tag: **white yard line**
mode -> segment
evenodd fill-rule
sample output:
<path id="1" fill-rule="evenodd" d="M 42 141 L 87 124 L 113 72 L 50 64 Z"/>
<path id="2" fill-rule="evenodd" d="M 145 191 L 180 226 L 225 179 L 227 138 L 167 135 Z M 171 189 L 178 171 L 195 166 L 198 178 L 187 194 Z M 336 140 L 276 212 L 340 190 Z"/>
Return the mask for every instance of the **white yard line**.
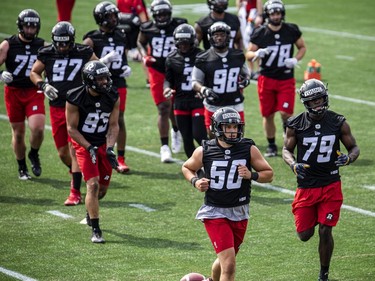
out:
<path id="1" fill-rule="evenodd" d="M 6 275 L 17 279 L 19 280 L 26 281 L 37 281 L 37 280 L 24 275 L 17 272 L 6 269 L 7 268 L 0 267 L 0 272 L 1 272 Z"/>

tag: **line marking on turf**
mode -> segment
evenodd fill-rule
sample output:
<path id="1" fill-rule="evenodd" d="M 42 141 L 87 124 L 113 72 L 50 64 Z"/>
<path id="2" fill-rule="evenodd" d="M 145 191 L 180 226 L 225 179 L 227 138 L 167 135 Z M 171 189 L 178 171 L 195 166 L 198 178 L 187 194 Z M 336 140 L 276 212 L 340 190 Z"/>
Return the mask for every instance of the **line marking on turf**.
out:
<path id="1" fill-rule="evenodd" d="M 374 190 L 375 192 L 375 185 L 364 185 L 363 187 L 370 190 Z"/>
<path id="2" fill-rule="evenodd" d="M 335 57 L 338 59 L 346 60 L 351 61 L 355 60 L 353 59 L 355 58 L 351 56 L 341 55 L 336 55 Z"/>
<path id="3" fill-rule="evenodd" d="M 50 210 L 52 211 L 47 211 L 47 213 L 57 216 L 62 218 L 67 219 L 73 218 L 73 216 L 63 213 L 57 210 Z"/>
<path id="4" fill-rule="evenodd" d="M 17 279 L 19 280 L 26 281 L 37 281 L 37 280 L 21 274 L 17 272 L 12 271 L 2 267 L 0 267 L 0 272 L 4 273 L 4 274 Z"/>
<path id="5" fill-rule="evenodd" d="M 129 204 L 129 206 L 140 209 L 147 212 L 153 212 L 157 210 L 146 206 L 142 204 Z M 160 157 L 159 155 L 158 157 Z"/>

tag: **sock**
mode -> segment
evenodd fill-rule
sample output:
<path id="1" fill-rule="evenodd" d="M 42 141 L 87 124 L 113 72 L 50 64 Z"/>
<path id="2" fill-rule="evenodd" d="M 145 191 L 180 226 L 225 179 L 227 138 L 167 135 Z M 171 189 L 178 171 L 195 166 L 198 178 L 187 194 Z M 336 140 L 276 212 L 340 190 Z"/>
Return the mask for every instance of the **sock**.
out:
<path id="1" fill-rule="evenodd" d="M 72 186 L 75 190 L 80 191 L 81 183 L 82 179 L 82 175 L 81 172 L 73 172 L 72 175 L 72 179 L 73 183 Z"/>
<path id="2" fill-rule="evenodd" d="M 30 150 L 30 154 L 33 155 L 37 156 L 38 154 L 39 148 L 37 149 L 35 149 L 31 147 Z"/>
<path id="3" fill-rule="evenodd" d="M 324 278 L 326 279 L 328 278 L 329 270 L 329 266 L 322 266 L 321 264 L 320 274 L 320 278 Z"/>
<path id="4" fill-rule="evenodd" d="M 267 140 L 269 144 L 269 146 L 275 146 L 275 137 L 273 138 L 267 138 Z"/>
<path id="5" fill-rule="evenodd" d="M 93 230 L 98 229 L 99 229 L 99 218 L 91 219 L 90 217 L 91 221 L 92 227 Z"/>
<path id="6" fill-rule="evenodd" d="M 125 151 L 123 150 L 117 150 L 118 157 L 124 157 Z"/>
<path id="7" fill-rule="evenodd" d="M 164 138 L 160 138 L 162 146 L 164 145 L 168 145 L 169 141 L 169 138 L 167 137 L 162 137 Z"/>
<path id="8" fill-rule="evenodd" d="M 26 161 L 24 157 L 23 159 L 19 160 L 17 160 L 19 168 L 19 170 L 25 170 L 26 168 Z"/>

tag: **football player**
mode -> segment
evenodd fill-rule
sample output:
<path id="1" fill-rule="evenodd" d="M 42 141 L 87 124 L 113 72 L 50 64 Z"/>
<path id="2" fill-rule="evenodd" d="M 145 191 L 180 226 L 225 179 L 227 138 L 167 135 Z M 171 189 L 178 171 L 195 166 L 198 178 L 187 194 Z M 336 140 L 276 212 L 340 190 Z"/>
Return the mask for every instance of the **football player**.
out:
<path id="1" fill-rule="evenodd" d="M 83 81 L 83 86 L 74 89 L 68 92 L 67 98 L 66 111 L 68 131 L 72 139 L 72 144 L 75 149 L 78 163 L 82 171 L 87 188 L 87 193 L 85 199 L 86 208 L 88 212 L 92 229 L 92 234 L 91 241 L 94 243 L 105 243 L 99 224 L 99 200 L 105 196 L 109 186 L 112 173 L 112 168 L 117 170 L 119 166 L 113 148 L 116 141 L 119 128 L 118 124 L 119 112 L 119 96 L 112 88 L 111 74 L 107 66 L 103 63 L 99 61 L 90 61 L 84 67 L 82 71 Z"/>
<path id="2" fill-rule="evenodd" d="M 31 178 L 29 174 L 25 158 L 26 153 L 25 134 L 25 118 L 27 118 L 30 131 L 30 150 L 28 154 L 32 167 L 32 171 L 35 176 L 40 176 L 42 172 L 39 156 L 39 150 L 42 144 L 44 136 L 45 116 L 44 96 L 38 93 L 38 90 L 29 78 L 31 67 L 36 59 L 38 49 L 45 45 L 45 40 L 38 37 L 41 25 L 41 20 L 39 15 L 34 9 L 24 9 L 18 16 L 17 22 L 18 34 L 5 39 L 0 45 L 0 65 L 5 64 L 6 70 L 0 72 L 0 81 L 4 83 L 4 98 L 8 116 L 12 132 L 12 145 L 15 156 L 18 163 L 18 172 L 20 180 L 27 180 Z"/>
<path id="3" fill-rule="evenodd" d="M 210 11 L 208 15 L 201 18 L 195 23 L 195 28 L 197 35 L 198 42 L 203 41 L 203 46 L 205 50 L 210 49 L 211 45 L 208 38 L 208 31 L 211 26 L 216 22 L 225 22 L 230 28 L 230 34 L 229 47 L 243 50 L 242 36 L 240 30 L 240 22 L 237 16 L 229 13 L 225 12 L 228 7 L 228 0 L 207 0 L 208 8 L 209 6 Z"/>
<path id="4" fill-rule="evenodd" d="M 107 64 L 112 74 L 111 78 L 113 82 L 113 86 L 120 96 L 120 106 L 119 129 L 117 144 L 117 148 L 119 167 L 118 171 L 121 173 L 126 173 L 129 171 L 129 167 L 125 161 L 126 133 L 126 127 L 124 115 L 126 106 L 126 99 L 127 95 L 126 80 L 131 74 L 131 69 L 127 61 L 127 52 L 129 48 L 129 42 L 126 35 L 123 30 L 117 28 L 119 21 L 118 17 L 119 11 L 117 7 L 113 3 L 105 1 L 96 5 L 93 12 L 94 18 L 99 27 L 99 30 L 94 30 L 87 33 L 83 38 L 83 43 L 90 46 L 94 51 L 97 57 L 101 58 L 111 52 L 116 52 L 118 55 L 117 59 L 112 62 Z"/>
<path id="5" fill-rule="evenodd" d="M 194 140 L 199 144 L 205 139 L 207 139 L 207 135 L 204 123 L 204 108 L 202 99 L 198 98 L 192 87 L 191 75 L 197 54 L 203 51 L 196 46 L 196 34 L 194 28 L 188 24 L 180 24 L 175 30 L 173 35 L 176 49 L 169 54 L 166 60 L 166 75 L 164 85 L 164 97 L 174 99 L 174 114 L 176 118 L 177 124 L 182 136 L 185 154 L 190 157 L 195 149 Z"/>
<path id="6" fill-rule="evenodd" d="M 258 78 L 258 94 L 260 102 L 260 110 L 263 117 L 263 126 L 268 144 L 265 154 L 266 157 L 273 157 L 277 156 L 276 134 L 276 128 L 274 120 L 276 111 L 280 113 L 285 133 L 285 124 L 288 118 L 293 114 L 295 101 L 295 89 L 294 68 L 297 64 L 304 56 L 306 51 L 306 47 L 301 32 L 296 24 L 288 23 L 285 22 L 285 7 L 281 0 L 269 0 L 264 5 L 264 12 L 266 23 L 254 30 L 246 56 L 248 60 L 255 61 L 259 58 L 261 59 L 260 66 L 261 66 L 260 75 Z M 293 58 L 295 45 L 298 51 Z"/>
<path id="7" fill-rule="evenodd" d="M 242 50 L 238 49 L 229 48 L 230 36 L 230 28 L 225 22 L 216 22 L 209 28 L 208 33 L 209 41 L 212 47 L 208 50 L 198 55 L 193 70 L 192 77 L 193 87 L 200 97 L 204 98 L 205 114 L 205 123 L 208 134 L 212 137 L 210 127 L 209 129 L 211 117 L 215 111 L 222 107 L 227 106 L 231 107 L 237 110 L 244 122 L 244 100 L 243 89 L 249 85 L 250 81 L 250 73 Z"/>
<path id="8" fill-rule="evenodd" d="M 148 69 L 150 82 L 150 90 L 155 104 L 158 110 L 158 126 L 161 144 L 160 152 L 161 158 L 161 162 L 167 163 L 172 161 L 172 155 L 169 146 L 169 119 L 172 125 L 171 134 L 172 151 L 177 154 L 180 150 L 182 145 L 182 140 L 181 133 L 179 132 L 172 108 L 172 102 L 163 96 L 163 85 L 165 77 L 165 61 L 170 52 L 175 49 L 173 34 L 176 27 L 183 23 L 187 23 L 187 19 L 172 17 L 172 4 L 167 0 L 154 0 L 151 4 L 150 8 L 153 20 L 141 24 L 140 31 L 137 43 L 144 62 Z"/>
<path id="9" fill-rule="evenodd" d="M 308 241 L 314 234 L 316 225 L 318 225 L 319 239 L 318 249 L 321 267 L 318 281 L 328 281 L 329 268 L 334 246 L 334 242 L 332 234 L 332 229 L 337 223 L 339 219 L 341 206 L 343 202 L 343 197 L 339 172 L 339 168 L 351 164 L 358 158 L 360 151 L 345 117 L 329 110 L 328 90 L 320 80 L 311 79 L 304 82 L 299 91 L 300 98 L 306 109 L 304 113 L 288 119 L 282 157 L 296 175 L 298 187 L 292 205 L 292 210 L 294 215 L 297 234 L 301 241 Z M 347 154 L 341 153 L 340 142 L 345 146 Z M 296 157 L 293 153 L 297 148 Z"/>
<path id="10" fill-rule="evenodd" d="M 197 212 L 196 219 L 202 221 L 214 248 L 217 256 L 212 266 L 211 277 L 204 280 L 235 280 L 236 264 L 236 258 L 245 235 L 247 228 L 249 216 L 249 206 L 252 180 L 262 183 L 272 182 L 273 176 L 273 170 L 255 145 L 252 139 L 243 138 L 244 125 L 238 112 L 230 107 L 224 107 L 217 110 L 211 118 L 211 129 L 215 139 L 203 141 L 202 145 L 195 149 L 194 154 L 182 165 L 182 172 L 186 180 L 190 182 L 192 186 L 205 194 L 204 203 Z M 197 172 L 203 168 L 205 172 L 204 177 L 198 179 Z"/>

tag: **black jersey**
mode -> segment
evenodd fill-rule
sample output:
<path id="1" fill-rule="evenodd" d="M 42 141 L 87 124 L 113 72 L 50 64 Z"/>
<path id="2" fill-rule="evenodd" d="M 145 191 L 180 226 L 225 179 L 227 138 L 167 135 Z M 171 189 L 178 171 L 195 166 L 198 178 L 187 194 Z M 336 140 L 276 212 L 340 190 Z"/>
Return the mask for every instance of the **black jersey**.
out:
<path id="1" fill-rule="evenodd" d="M 282 23 L 281 29 L 275 32 L 270 29 L 267 25 L 263 25 L 255 29 L 251 36 L 250 42 L 257 45 L 260 48 L 267 48 L 271 52 L 261 60 L 260 71 L 261 75 L 279 80 L 286 80 L 294 77 L 294 69 L 287 68 L 284 63 L 285 59 L 293 57 L 295 43 L 302 35 L 302 34 L 297 25 L 290 23 Z"/>
<path id="2" fill-rule="evenodd" d="M 67 95 L 67 102 L 71 103 L 79 108 L 79 119 L 78 130 L 92 146 L 98 146 L 98 147 L 106 143 L 106 137 L 108 130 L 108 123 L 111 113 L 118 98 L 118 94 L 113 90 L 108 94 L 102 94 L 98 96 L 92 96 L 84 85 L 80 87 L 70 90 Z"/>
<path id="3" fill-rule="evenodd" d="M 336 151 L 340 149 L 341 128 L 344 121 L 345 121 L 345 117 L 336 113 L 331 111 L 327 111 L 321 120 L 314 120 L 309 117 L 307 112 L 302 113 L 297 116 L 289 118 L 288 121 L 287 126 L 295 130 L 297 141 L 297 162 L 309 164 L 310 168 L 306 169 L 306 175 L 304 179 L 297 178 L 299 188 L 305 188 L 322 187 L 339 180 L 340 179 L 339 170 L 334 162 L 337 160 L 337 155 Z"/>
<path id="4" fill-rule="evenodd" d="M 51 45 L 41 48 L 38 53 L 38 58 L 45 66 L 45 74 L 49 84 L 55 87 L 58 91 L 58 98 L 49 102 L 51 106 L 64 107 L 68 90 L 78 87 L 82 85 L 82 80 L 81 71 L 85 64 L 89 61 L 93 54 L 92 48 L 88 46 L 76 43 L 72 49 L 68 54 L 64 55 L 57 52 L 52 44 Z"/>
<path id="5" fill-rule="evenodd" d="M 241 50 L 229 48 L 226 56 L 222 57 L 220 56 L 211 48 L 197 56 L 195 66 L 205 74 L 205 80 L 203 85 L 207 87 L 212 88 L 215 93 L 219 95 L 219 99 L 215 101 L 205 101 L 209 104 L 217 106 L 225 106 L 238 104 L 244 101 L 244 97 L 238 86 L 239 77 L 242 68 L 245 62 L 245 57 L 243 51 Z"/>
<path id="6" fill-rule="evenodd" d="M 33 65 L 37 58 L 38 49 L 44 46 L 44 39 L 38 38 L 33 39 L 31 42 L 25 42 L 20 39 L 18 35 L 14 35 L 10 37 L 5 39 L 9 44 L 6 61 L 5 60 L 6 70 L 13 75 L 13 81 L 7 84 L 8 86 L 20 88 L 31 88 L 35 86 L 30 79 L 30 72 Z"/>
<path id="7" fill-rule="evenodd" d="M 186 103 L 197 102 L 201 105 L 203 104 L 202 99 L 195 97 L 196 93 L 193 89 L 192 84 L 192 71 L 195 63 L 196 57 L 202 50 L 198 48 L 194 48 L 187 54 L 183 54 L 177 50 L 172 51 L 168 56 L 165 63 L 166 67 L 166 74 L 165 78 L 170 84 L 171 88 L 176 90 L 175 97 L 175 101 L 186 102 Z"/>
<path id="8" fill-rule="evenodd" d="M 103 57 L 110 52 L 114 50 L 121 55 L 123 61 L 118 61 L 110 63 L 109 68 L 112 75 L 111 78 L 113 81 L 113 85 L 118 88 L 122 88 L 126 87 L 126 83 L 124 78 L 119 76 L 123 73 L 122 67 L 128 64 L 126 50 L 129 49 L 129 43 L 125 33 L 121 30 L 115 28 L 115 31 L 111 33 L 105 33 L 98 30 L 91 31 L 84 35 L 83 40 L 90 38 L 93 42 L 94 46 L 93 48 L 94 52 L 99 59 Z"/>
<path id="9" fill-rule="evenodd" d="M 256 144 L 252 140 L 243 138 L 240 142 L 229 148 L 224 148 L 219 145 L 218 144 L 216 139 L 205 141 L 202 142 L 203 152 L 203 162 L 206 178 L 210 179 L 210 185 L 205 194 L 205 204 L 210 206 L 226 208 L 248 204 L 250 202 L 251 184 L 251 180 L 242 178 L 238 176 L 238 171 L 237 166 L 240 164 L 248 167 L 251 172 L 252 168 L 250 164 L 251 160 L 251 154 L 250 152 L 251 146 Z"/>
<path id="10" fill-rule="evenodd" d="M 232 48 L 234 47 L 234 40 L 240 27 L 240 22 L 237 16 L 232 14 L 228 13 L 225 12 L 224 19 L 220 20 L 219 20 L 212 18 L 211 13 L 208 15 L 199 19 L 199 20 L 195 22 L 200 26 L 202 32 L 202 36 L 203 46 L 206 50 L 210 48 L 211 46 L 208 40 L 208 29 L 216 22 L 220 21 L 225 23 L 231 28 L 230 37 L 229 47 Z"/>
<path id="11" fill-rule="evenodd" d="M 187 20 L 183 18 L 172 18 L 171 23 L 163 29 L 159 29 L 153 21 L 149 21 L 141 24 L 140 31 L 146 36 L 150 49 L 148 54 L 157 60 L 150 66 L 153 68 L 162 73 L 165 73 L 165 61 L 170 52 L 174 50 L 175 48 L 173 33 L 176 27 L 183 23 L 187 23 Z"/>

